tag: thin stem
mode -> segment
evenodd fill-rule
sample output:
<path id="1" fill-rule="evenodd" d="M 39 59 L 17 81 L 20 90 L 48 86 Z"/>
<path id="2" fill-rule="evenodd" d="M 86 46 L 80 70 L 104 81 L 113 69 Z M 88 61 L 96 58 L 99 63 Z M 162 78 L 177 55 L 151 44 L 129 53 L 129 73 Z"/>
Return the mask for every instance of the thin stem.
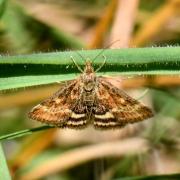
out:
<path id="1" fill-rule="evenodd" d="M 4 135 L 0 136 L 0 141 L 7 139 L 13 139 L 19 137 L 20 137 L 31 134 L 34 132 L 36 132 L 52 128 L 55 128 L 53 126 L 49 126 L 45 125 L 47 126 L 42 126 L 34 128 L 22 130 L 21 131 L 17 131 L 17 132 Z"/>

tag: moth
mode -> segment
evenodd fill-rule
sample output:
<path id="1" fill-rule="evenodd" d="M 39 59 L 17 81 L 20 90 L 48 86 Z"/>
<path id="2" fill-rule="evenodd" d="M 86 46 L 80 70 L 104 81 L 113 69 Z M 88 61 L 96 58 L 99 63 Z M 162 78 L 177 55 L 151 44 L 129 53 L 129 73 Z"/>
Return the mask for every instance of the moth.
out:
<path id="1" fill-rule="evenodd" d="M 90 60 L 86 60 L 85 67 L 82 73 L 77 79 L 67 82 L 67 84 L 60 88 L 54 95 L 33 108 L 28 115 L 30 119 L 36 120 L 47 124 L 52 125 L 59 127 L 69 128 L 80 129 L 84 128 L 91 124 L 97 129 L 105 129 L 120 128 L 130 123 L 133 123 L 144 120 L 153 116 L 152 110 L 138 101 L 134 99 L 128 95 L 120 89 L 114 86 L 105 79 L 107 78 L 101 76 L 97 77 Z"/>

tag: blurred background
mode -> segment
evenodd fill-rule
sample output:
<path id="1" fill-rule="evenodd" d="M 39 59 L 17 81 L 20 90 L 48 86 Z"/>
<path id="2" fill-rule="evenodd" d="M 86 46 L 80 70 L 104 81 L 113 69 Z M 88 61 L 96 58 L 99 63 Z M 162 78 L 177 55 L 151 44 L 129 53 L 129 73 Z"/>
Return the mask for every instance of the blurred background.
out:
<path id="1" fill-rule="evenodd" d="M 142 76 L 127 78 L 121 82 L 118 77 L 113 83 L 126 91 L 135 98 L 139 98 L 148 87 L 148 92 L 139 100 L 151 107 L 155 113 L 154 117 L 146 121 L 131 125 L 121 129 L 105 131 L 97 131 L 90 127 L 84 130 L 56 129 L 49 129 L 16 139 L 3 141 L 3 145 L 11 174 L 14 179 L 51 179 L 55 180 L 94 179 L 102 180 L 117 179 L 125 177 L 156 175 L 180 173 L 180 141 L 179 137 L 180 119 L 180 76 Z M 180 0 L 85 0 L 7 0 L 0 0 L 0 51 L 1 55 L 6 55 L 29 54 L 39 52 L 49 52 L 69 50 L 104 48 L 111 44 L 111 48 L 146 47 L 179 46 L 180 40 Z M 60 83 L 55 85 L 39 86 L 33 88 L 17 89 L 9 91 L 4 91 L 0 93 L 0 136 L 21 130 L 40 126 L 43 124 L 27 119 L 27 113 L 32 107 L 51 95 L 60 87 Z"/>

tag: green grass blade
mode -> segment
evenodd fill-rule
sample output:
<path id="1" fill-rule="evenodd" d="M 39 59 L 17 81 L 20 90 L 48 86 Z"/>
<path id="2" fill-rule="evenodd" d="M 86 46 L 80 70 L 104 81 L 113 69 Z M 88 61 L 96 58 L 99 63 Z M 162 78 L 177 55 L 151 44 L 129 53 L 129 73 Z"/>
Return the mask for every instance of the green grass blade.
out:
<path id="1" fill-rule="evenodd" d="M 15 1 L 11 1 L 7 3 L 8 0 L 0 0 L 0 16 L 3 26 L 4 27 L 0 27 L 3 32 L 1 35 L 1 45 L 3 49 L 3 52 L 15 53 L 22 54 L 40 50 L 43 46 L 44 42 L 44 36 L 46 36 L 46 43 L 48 40 L 48 47 L 44 48 L 52 49 L 56 49 L 61 47 L 66 48 L 76 49 L 80 49 L 85 46 L 79 39 L 71 34 L 58 29 L 41 21 L 37 19 L 32 15 L 28 14 L 25 8 Z M 1 19 L 1 15 L 4 11 L 4 13 Z"/>
<path id="2" fill-rule="evenodd" d="M 8 1 L 9 0 L 0 0 L 0 19 L 4 13 L 4 12 L 6 9 L 6 5 Z"/>
<path id="3" fill-rule="evenodd" d="M 13 139 L 19 137 L 20 137 L 31 134 L 34 132 L 38 132 L 39 131 L 49 129 L 54 127 L 46 125 L 44 126 L 37 127 L 35 128 L 27 129 L 23 130 L 8 134 L 0 136 L 0 141 L 7 139 Z"/>
<path id="4" fill-rule="evenodd" d="M 64 52 L 50 53 L 35 54 L 29 55 L 7 56 L 0 56 L 0 90 L 32 86 L 36 85 L 52 83 L 59 81 L 69 80 L 75 77 L 77 72 L 79 73 L 76 66 L 73 63 L 70 57 L 73 56 L 78 65 L 84 67 L 84 60 L 78 55 L 76 51 L 68 51 Z M 107 59 L 105 64 L 101 70 L 104 73 L 110 74 L 137 75 L 143 75 L 154 74 L 158 75 L 162 74 L 167 75 L 180 74 L 180 47 L 168 47 L 166 48 L 145 48 L 123 49 L 113 49 L 105 50 L 103 53 Z M 86 59 L 90 57 L 91 61 L 95 57 L 100 53 L 102 53 L 102 50 L 86 50 L 78 52 Z M 103 64 L 104 58 L 101 54 L 96 59 L 92 65 L 96 68 Z"/>
<path id="5" fill-rule="evenodd" d="M 33 46 L 35 46 L 35 41 L 31 35 L 27 30 L 27 26 L 26 28 L 25 25 L 26 17 L 21 13 L 20 8 L 18 8 L 12 1 L 7 3 L 6 10 L 1 20 L 4 26 L 4 37 L 3 42 L 0 42 L 6 47 L 3 47 L 7 49 L 7 52 L 22 53 L 32 52 L 33 50 Z"/>
<path id="6" fill-rule="evenodd" d="M 10 174 L 8 169 L 5 157 L 1 144 L 0 145 L 0 179 L 3 180 L 11 180 Z"/>

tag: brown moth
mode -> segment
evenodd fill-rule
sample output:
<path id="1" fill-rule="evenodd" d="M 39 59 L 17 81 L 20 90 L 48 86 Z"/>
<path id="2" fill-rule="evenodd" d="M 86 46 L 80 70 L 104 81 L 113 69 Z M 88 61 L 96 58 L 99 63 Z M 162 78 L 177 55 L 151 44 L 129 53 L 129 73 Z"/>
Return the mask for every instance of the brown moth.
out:
<path id="1" fill-rule="evenodd" d="M 63 127 L 79 129 L 84 128 L 91 124 L 98 129 L 105 129 L 120 128 L 124 126 L 129 123 L 134 123 L 149 118 L 153 116 L 152 110 L 138 101 L 129 96 L 121 90 L 114 86 L 103 77 L 97 77 L 92 66 L 91 61 L 86 61 L 85 67 L 83 72 L 77 79 L 70 81 L 51 97 L 33 108 L 29 113 L 29 118 L 60 127 Z"/>

